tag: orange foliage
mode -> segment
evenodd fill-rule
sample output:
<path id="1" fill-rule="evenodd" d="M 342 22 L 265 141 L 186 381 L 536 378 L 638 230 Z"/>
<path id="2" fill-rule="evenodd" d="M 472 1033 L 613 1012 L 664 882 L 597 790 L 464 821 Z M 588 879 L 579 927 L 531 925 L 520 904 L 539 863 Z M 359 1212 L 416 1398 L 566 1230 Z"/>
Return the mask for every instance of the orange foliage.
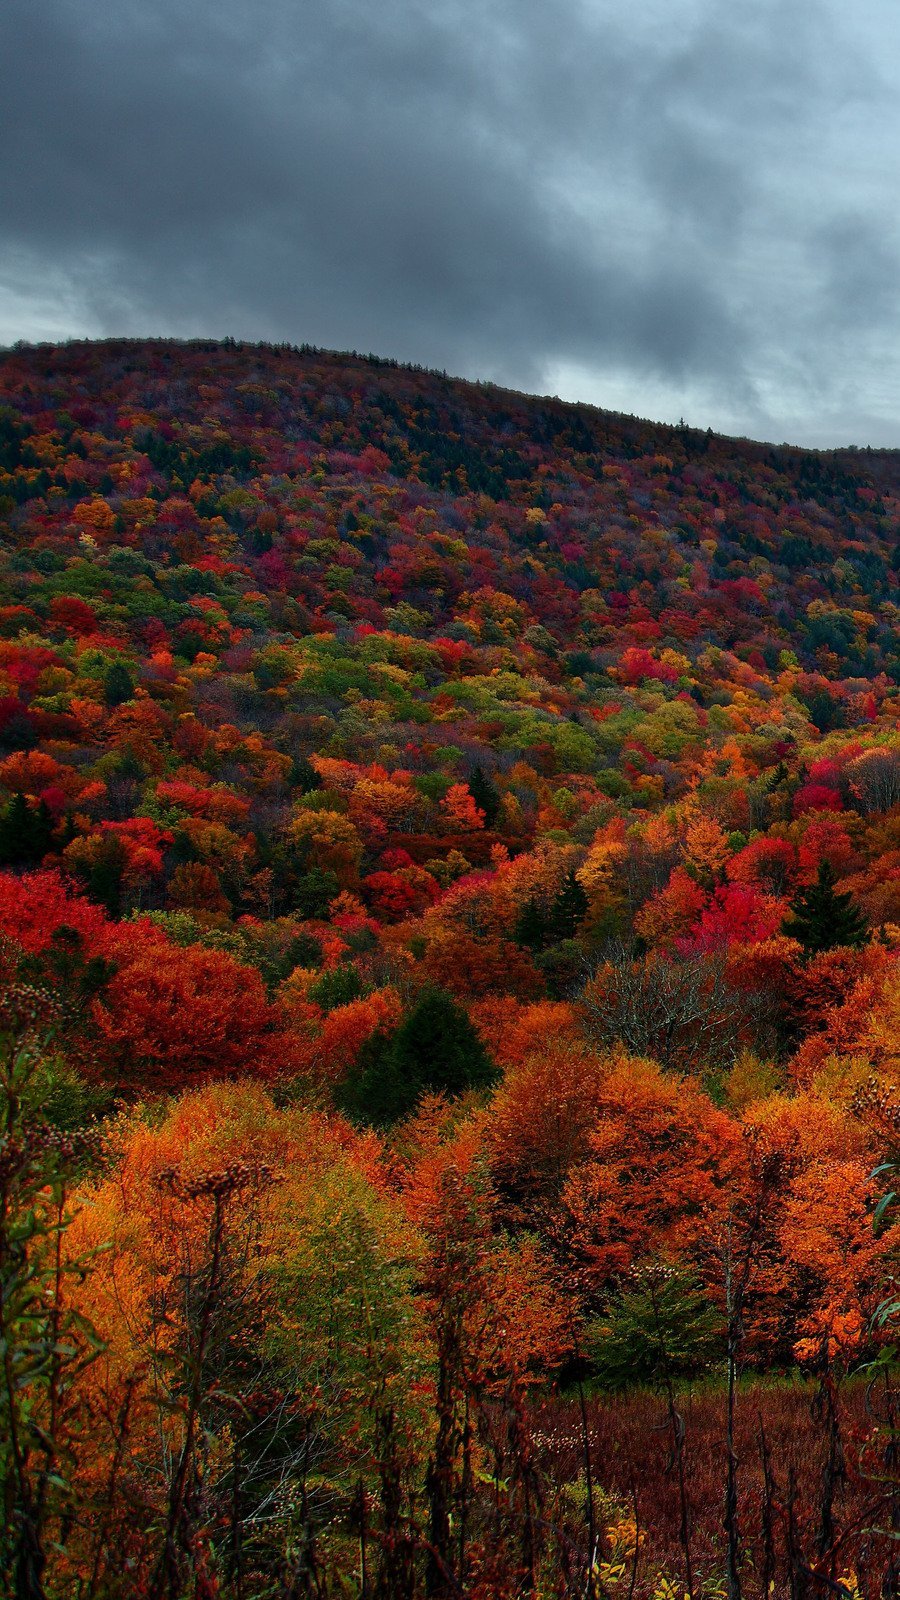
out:
<path id="1" fill-rule="evenodd" d="M 336 1008 L 325 1017 L 317 1044 L 317 1053 L 323 1076 L 330 1083 L 340 1078 L 354 1062 L 361 1048 L 375 1033 L 393 1031 L 402 1019 L 403 1009 L 399 996 L 393 988 L 388 987 L 377 991 L 366 997 Z"/>
<path id="2" fill-rule="evenodd" d="M 710 1229 L 712 1217 L 722 1208 L 740 1163 L 741 1139 L 734 1122 L 714 1106 L 694 1083 L 664 1075 L 654 1063 L 624 1060 L 617 1064 L 598 1088 L 594 1126 L 588 1136 L 588 1156 L 570 1175 L 562 1194 L 566 1232 L 578 1279 L 586 1288 L 598 1289 L 643 1258 L 660 1257 L 676 1260 L 690 1255 Z"/>
<path id="3" fill-rule="evenodd" d="M 706 890 L 682 867 L 675 867 L 672 872 L 667 885 L 645 902 L 635 917 L 635 930 L 651 946 L 670 944 L 676 938 L 687 934 L 705 907 L 707 900 Z"/>
<path id="4" fill-rule="evenodd" d="M 596 1124 L 599 1095 L 611 1074 L 628 1070 L 623 1058 L 603 1058 L 580 1043 L 555 1039 L 550 1032 L 542 1043 L 536 1039 L 523 1059 L 508 1071 L 485 1117 L 485 1139 L 490 1167 L 504 1207 L 513 1218 L 550 1222 L 571 1169 L 590 1157 L 590 1136 Z"/>
<path id="5" fill-rule="evenodd" d="M 447 930 L 430 943 L 423 962 L 426 973 L 433 982 L 464 999 L 494 993 L 517 995 L 521 998 L 531 998 L 540 994 L 544 983 L 527 952 L 508 941 L 492 936 L 477 938 L 462 931 Z"/>

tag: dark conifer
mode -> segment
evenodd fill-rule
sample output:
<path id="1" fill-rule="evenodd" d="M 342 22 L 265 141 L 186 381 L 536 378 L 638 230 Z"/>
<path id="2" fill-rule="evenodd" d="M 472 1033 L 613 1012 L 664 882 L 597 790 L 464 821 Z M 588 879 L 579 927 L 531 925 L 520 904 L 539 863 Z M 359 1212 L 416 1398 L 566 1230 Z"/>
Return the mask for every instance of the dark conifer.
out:
<path id="1" fill-rule="evenodd" d="M 114 708 L 130 700 L 134 693 L 134 686 L 130 672 L 124 662 L 117 660 L 111 663 L 104 676 L 104 696 L 107 706 Z"/>
<path id="2" fill-rule="evenodd" d="M 469 790 L 476 804 L 484 814 L 486 827 L 492 828 L 499 815 L 501 800 L 500 794 L 496 786 L 483 770 L 480 764 L 476 764 L 468 781 Z"/>
<path id="3" fill-rule="evenodd" d="M 464 1008 L 445 991 L 429 987 L 422 994 L 392 1037 L 376 1036 L 362 1051 L 355 1071 L 344 1086 L 342 1096 L 344 1108 L 358 1120 L 385 1126 L 411 1113 L 422 1096 L 428 1092 L 455 1096 L 474 1088 L 488 1087 L 496 1078 L 496 1070 Z"/>
<path id="4" fill-rule="evenodd" d="M 550 910 L 549 925 L 550 935 L 554 943 L 573 938 L 589 907 L 589 902 L 587 894 L 575 875 L 574 871 L 570 870 Z"/>
<path id="5" fill-rule="evenodd" d="M 802 891 L 791 904 L 791 916 L 782 923 L 782 932 L 799 942 L 810 956 L 835 947 L 858 947 L 868 942 L 869 932 L 865 918 L 850 893 L 836 893 L 836 876 L 829 862 L 823 860 L 819 865 L 817 881 Z"/>
<path id="6" fill-rule="evenodd" d="M 11 799 L 0 818 L 0 864 L 10 866 L 32 865 L 40 861 L 52 845 L 53 823 L 51 814 L 43 799 L 34 808 L 22 793 L 17 793 Z"/>
<path id="7" fill-rule="evenodd" d="M 515 927 L 515 938 L 517 943 L 534 951 L 542 950 L 547 940 L 548 930 L 547 917 L 534 899 L 528 901 L 519 914 Z"/>

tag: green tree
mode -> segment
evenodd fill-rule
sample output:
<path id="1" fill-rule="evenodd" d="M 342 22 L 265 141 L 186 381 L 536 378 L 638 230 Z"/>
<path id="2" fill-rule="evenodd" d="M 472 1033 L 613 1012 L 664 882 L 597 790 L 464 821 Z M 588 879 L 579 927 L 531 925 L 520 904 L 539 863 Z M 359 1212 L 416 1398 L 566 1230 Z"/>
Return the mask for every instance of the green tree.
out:
<path id="1" fill-rule="evenodd" d="M 519 914 L 515 928 L 515 938 L 518 943 L 534 951 L 542 950 L 548 944 L 558 944 L 572 939 L 589 908 L 588 896 L 573 871 L 568 873 L 557 895 L 545 911 L 535 899 L 527 901 Z"/>
<path id="2" fill-rule="evenodd" d="M 599 1381 L 606 1387 L 617 1390 L 639 1385 L 654 1387 L 700 1374 L 723 1350 L 723 1321 L 690 1273 L 675 1267 L 651 1266 L 637 1270 L 605 1315 L 587 1326 L 584 1343 Z"/>
<path id="3" fill-rule="evenodd" d="M 107 706 L 114 708 L 132 699 L 134 692 L 134 685 L 131 673 L 123 661 L 115 660 L 107 668 L 104 677 L 104 696 Z"/>
<path id="4" fill-rule="evenodd" d="M 791 905 L 791 914 L 782 924 L 782 932 L 800 943 L 809 956 L 836 947 L 859 947 L 868 942 L 869 932 L 865 918 L 850 893 L 836 893 L 836 876 L 829 862 L 821 861 L 816 882 L 800 892 Z"/>
<path id="5" fill-rule="evenodd" d="M 0 864 L 13 866 L 30 865 L 39 862 L 51 847 L 53 840 L 53 820 L 46 803 L 41 799 L 36 806 L 31 806 L 23 793 L 17 793 L 12 798 L 0 817 Z"/>
<path id="6" fill-rule="evenodd" d="M 454 1096 L 492 1084 L 498 1074 L 464 1008 L 442 989 L 432 987 L 425 989 L 393 1036 L 377 1035 L 363 1048 L 355 1070 L 345 1084 L 340 1097 L 345 1109 L 359 1121 L 385 1126 L 411 1113 L 423 1095 L 430 1092 Z"/>
<path id="7" fill-rule="evenodd" d="M 0 1530 L 0 1589 L 23 1600 L 46 1600 L 44 1573 L 51 1550 L 59 1545 L 78 1510 L 77 1480 L 79 1452 L 85 1416 L 80 1376 L 103 1348 L 91 1327 L 70 1303 L 70 1281 L 80 1281 L 90 1270 L 89 1259 L 67 1259 L 61 1243 L 72 1218 L 68 1191 L 79 1160 L 79 1139 L 48 1127 L 36 1108 L 47 1043 L 58 1018 L 53 1000 L 30 986 L 8 985 L 0 1001 L 0 1501 L 4 1513 Z"/>
<path id="8" fill-rule="evenodd" d="M 550 909 L 549 920 L 549 934 L 554 943 L 573 938 L 589 907 L 589 899 L 584 889 L 576 877 L 574 871 L 570 871 Z"/>
<path id="9" fill-rule="evenodd" d="M 706 1369 L 725 1351 L 722 1319 L 689 1271 L 663 1263 L 652 1263 L 636 1269 L 606 1318 L 588 1327 L 586 1343 L 599 1378 L 608 1387 L 620 1389 L 637 1384 L 648 1384 L 665 1396 L 673 1462 L 676 1469 L 680 1511 L 680 1541 L 684 1558 L 687 1595 L 695 1595 L 691 1543 L 692 1520 L 684 1446 L 685 1423 L 676 1406 L 677 1383 Z"/>
<path id="10" fill-rule="evenodd" d="M 486 826 L 491 829 L 496 821 L 500 811 L 501 797 L 496 786 L 483 770 L 480 764 L 476 764 L 468 781 L 469 790 L 476 804 L 484 813 Z"/>
<path id="11" fill-rule="evenodd" d="M 546 942 L 548 931 L 548 920 L 536 901 L 532 899 L 527 902 L 520 912 L 515 925 L 515 938 L 517 943 L 534 951 L 540 951 Z"/>

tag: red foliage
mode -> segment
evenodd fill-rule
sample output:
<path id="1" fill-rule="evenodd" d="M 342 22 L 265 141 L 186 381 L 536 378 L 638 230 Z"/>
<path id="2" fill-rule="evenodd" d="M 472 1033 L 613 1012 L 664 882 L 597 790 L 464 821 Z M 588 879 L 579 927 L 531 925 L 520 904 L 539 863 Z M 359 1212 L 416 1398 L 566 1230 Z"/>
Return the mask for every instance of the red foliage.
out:
<path id="1" fill-rule="evenodd" d="M 102 997 L 93 1002 L 93 1015 L 111 1076 L 132 1088 L 178 1091 L 205 1079 L 248 1075 L 271 1079 L 289 1067 L 294 1049 L 281 1012 L 268 1001 L 260 975 L 228 954 L 198 946 L 176 947 L 143 924 L 120 934 L 113 947 L 120 965 Z"/>
<path id="2" fill-rule="evenodd" d="M 682 954 L 703 954 L 727 948 L 732 945 L 766 941 L 778 931 L 787 911 L 785 902 L 775 900 L 750 883 L 730 883 L 715 889 L 709 904 L 688 936 L 677 940 L 677 947 Z"/>
<path id="3" fill-rule="evenodd" d="M 54 870 L 43 870 L 18 878 L 8 873 L 0 873 L 0 931 L 18 942 L 28 952 L 39 953 L 47 949 L 59 928 L 69 928 L 78 933 L 90 951 L 99 953 L 107 950 L 116 928 L 102 909 L 71 889 L 60 873 Z"/>
<path id="4" fill-rule="evenodd" d="M 809 782 L 798 789 L 793 798 L 793 816 L 798 817 L 812 811 L 842 811 L 844 807 L 843 800 L 838 790 L 820 783 Z"/>

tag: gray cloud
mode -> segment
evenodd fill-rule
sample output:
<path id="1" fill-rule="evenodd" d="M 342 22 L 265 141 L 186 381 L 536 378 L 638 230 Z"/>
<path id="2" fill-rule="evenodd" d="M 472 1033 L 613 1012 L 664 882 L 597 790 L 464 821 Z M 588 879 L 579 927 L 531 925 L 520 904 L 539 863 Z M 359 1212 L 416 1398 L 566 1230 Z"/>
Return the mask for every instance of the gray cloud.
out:
<path id="1" fill-rule="evenodd" d="M 851 33 L 835 0 L 750 0 L 740 8 L 699 0 L 491 0 L 257 0 L 253 7 L 230 0 L 8 0 L 0 15 L 0 339 L 111 333 L 231 334 L 361 348 L 635 411 L 810 442 L 900 442 L 900 359 L 884 350 L 900 346 L 899 241 L 893 213 L 900 150 L 894 61 L 878 45 L 892 34 L 887 0 L 861 0 Z"/>

